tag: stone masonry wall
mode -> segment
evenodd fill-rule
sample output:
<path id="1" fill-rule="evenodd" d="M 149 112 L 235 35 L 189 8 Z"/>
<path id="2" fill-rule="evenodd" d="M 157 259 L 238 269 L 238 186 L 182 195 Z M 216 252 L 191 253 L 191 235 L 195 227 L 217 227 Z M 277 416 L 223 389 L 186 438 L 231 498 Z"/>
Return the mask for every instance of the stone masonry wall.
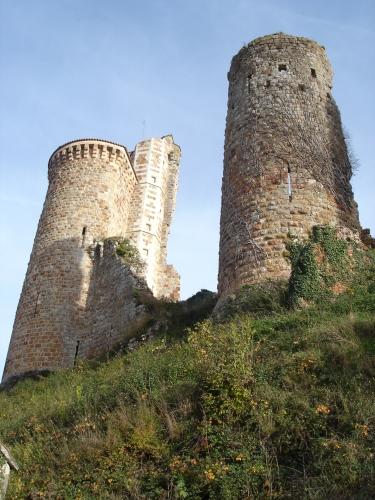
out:
<path id="1" fill-rule="evenodd" d="M 4 380 L 37 370 L 52 370 L 73 365 L 78 340 L 83 337 L 87 327 L 85 312 L 91 279 L 92 265 L 88 250 L 95 238 L 102 238 L 125 233 L 130 200 L 137 179 L 128 158 L 125 148 L 108 142 L 92 140 L 83 140 L 64 145 L 53 154 L 49 163 L 49 185 L 18 307 L 4 371 Z"/>
<path id="2" fill-rule="evenodd" d="M 161 236 L 160 240 L 161 247 L 160 251 L 158 275 L 157 279 L 158 283 L 158 293 L 160 297 L 165 297 L 175 301 L 179 300 L 180 294 L 180 279 L 179 275 L 172 265 L 166 264 L 167 254 L 167 246 L 173 214 L 175 209 L 179 175 L 179 169 L 181 153 L 180 147 L 173 143 L 173 136 L 167 136 L 163 138 L 168 145 L 168 153 L 167 157 L 168 165 L 168 177 L 165 190 L 164 207 L 164 215 L 161 230 Z"/>
<path id="3" fill-rule="evenodd" d="M 180 149 L 174 142 L 172 136 L 166 136 L 159 139 L 153 138 L 138 143 L 132 157 L 133 164 L 138 180 L 137 186 L 136 186 L 128 230 L 128 234 L 133 243 L 138 247 L 141 256 L 146 264 L 145 277 L 149 287 L 157 298 L 165 297 L 175 300 L 179 299 L 179 276 L 176 272 L 172 272 L 166 267 L 167 245 L 172 215 L 175 207 L 178 178 L 180 154 Z M 169 293 L 169 289 L 174 291 Z"/>
<path id="4" fill-rule="evenodd" d="M 73 366 L 77 358 L 89 358 L 97 356 L 124 340 L 144 311 L 137 303 L 134 296 L 135 291 L 141 289 L 156 296 L 179 300 L 179 276 L 173 268 L 166 264 L 167 239 L 176 196 L 179 159 L 179 148 L 174 144 L 172 136 L 159 139 L 152 139 L 139 143 L 131 159 L 125 147 L 110 142 L 93 139 L 74 141 L 58 148 L 50 158 L 48 169 L 49 185 L 17 311 L 2 381 L 6 383 L 23 375 Z M 145 276 L 141 276 L 127 265 L 115 252 L 115 240 L 131 236 L 146 264 Z"/>
<path id="5" fill-rule="evenodd" d="M 89 252 L 93 265 L 85 315 L 85 326 L 82 337 L 77 340 L 76 350 L 78 358 L 86 359 L 95 358 L 108 352 L 115 346 L 119 346 L 133 335 L 133 325 L 140 321 L 142 317 L 146 317 L 145 307 L 137 302 L 137 294 L 141 291 L 146 294 L 152 294 L 143 278 L 116 254 L 117 239 L 109 239 L 104 241 L 93 244 Z"/>
<path id="6" fill-rule="evenodd" d="M 342 131 L 340 116 L 331 94 L 332 72 L 323 47 L 311 40 L 280 33 L 255 40 L 243 48 L 233 59 L 228 77 L 229 81 L 228 109 L 226 126 L 220 231 L 219 292 L 223 296 L 243 285 L 268 279 L 287 278 L 291 268 L 286 257 L 286 244 L 289 232 L 306 238 L 312 226 L 318 224 L 328 224 L 347 227 L 354 231 L 359 231 L 358 214 L 350 183 L 352 172 Z"/>

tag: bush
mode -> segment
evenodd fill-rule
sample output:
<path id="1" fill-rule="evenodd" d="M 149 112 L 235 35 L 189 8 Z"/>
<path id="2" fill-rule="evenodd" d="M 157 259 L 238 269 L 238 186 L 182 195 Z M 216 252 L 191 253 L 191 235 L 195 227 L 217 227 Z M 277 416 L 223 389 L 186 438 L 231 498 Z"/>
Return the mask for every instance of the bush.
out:
<path id="1" fill-rule="evenodd" d="M 333 302 L 337 296 L 345 293 L 363 295 L 363 286 L 369 287 L 374 281 L 375 269 L 373 252 L 367 252 L 353 241 L 349 241 L 338 238 L 334 228 L 327 226 L 314 226 L 309 241 L 303 242 L 295 239 L 290 242 L 288 249 L 292 267 L 288 290 L 288 301 L 291 306 L 296 306 L 308 303 L 318 303 Z"/>
<path id="2" fill-rule="evenodd" d="M 154 339 L 130 353 L 117 355 L 108 362 L 82 363 L 72 370 L 64 370 L 37 381 L 25 380 L 0 395 L 0 437 L 12 450 L 21 470 L 11 475 L 9 497 L 14 499 L 33 498 L 113 498 L 159 499 L 164 498 L 210 499 L 275 498 L 374 498 L 375 494 L 375 340 L 374 261 L 371 252 L 355 260 L 362 275 L 344 292 L 327 301 L 314 301 L 305 309 L 285 308 L 285 284 L 244 288 L 228 306 L 224 321 L 207 319 L 216 301 L 215 295 L 205 291 L 180 304 L 151 300 L 147 305 L 150 317 L 161 325 Z M 335 269 L 328 261 L 327 270 Z"/>
<path id="3" fill-rule="evenodd" d="M 259 284 L 245 285 L 241 289 L 224 300 L 216 314 L 220 320 L 232 318 L 239 314 L 246 313 L 250 313 L 255 316 L 278 314 L 285 312 L 287 303 L 287 281 L 268 281 Z"/>
<path id="4" fill-rule="evenodd" d="M 134 268 L 137 272 L 141 272 L 144 270 L 145 264 L 141 257 L 137 248 L 133 245 L 129 239 L 124 238 L 120 237 L 121 238 L 109 238 L 116 242 L 116 248 L 115 250 L 117 255 L 121 257 L 125 263 Z"/>

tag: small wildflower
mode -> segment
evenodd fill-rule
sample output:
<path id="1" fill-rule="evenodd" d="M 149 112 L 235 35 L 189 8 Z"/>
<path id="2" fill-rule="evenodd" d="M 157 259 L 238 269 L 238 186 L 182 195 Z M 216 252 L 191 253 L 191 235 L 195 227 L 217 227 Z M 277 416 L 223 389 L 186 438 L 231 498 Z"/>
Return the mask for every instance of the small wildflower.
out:
<path id="1" fill-rule="evenodd" d="M 211 481 L 215 479 L 215 475 L 210 468 L 209 470 L 205 470 L 204 472 L 206 479 L 209 479 L 207 480 Z"/>
<path id="2" fill-rule="evenodd" d="M 330 414 L 331 412 L 330 408 L 327 406 L 322 404 L 318 404 L 316 408 L 316 413 L 326 415 Z"/>
<path id="3" fill-rule="evenodd" d="M 357 424 L 356 422 L 355 427 L 356 429 L 360 431 L 363 437 L 367 438 L 369 434 L 369 429 L 368 425 L 364 424 Z"/>

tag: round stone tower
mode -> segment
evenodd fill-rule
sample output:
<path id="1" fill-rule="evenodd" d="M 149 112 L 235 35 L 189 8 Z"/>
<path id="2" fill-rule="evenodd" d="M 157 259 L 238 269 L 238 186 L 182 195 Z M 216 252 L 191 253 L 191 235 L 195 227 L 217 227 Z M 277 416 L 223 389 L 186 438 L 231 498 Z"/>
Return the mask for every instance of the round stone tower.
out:
<path id="1" fill-rule="evenodd" d="M 291 267 L 286 256 L 286 244 L 290 234 L 306 237 L 314 224 L 327 224 L 344 227 L 355 231 L 359 229 L 358 214 L 350 183 L 352 172 L 341 124 L 340 115 L 332 96 L 332 72 L 324 47 L 309 39 L 279 33 L 257 39 L 242 48 L 232 61 L 228 75 L 229 89 L 225 144 L 220 233 L 219 278 L 218 293 L 223 296 L 244 285 L 272 279 L 288 278 Z"/>
<path id="2" fill-rule="evenodd" d="M 89 139 L 75 141 L 62 146 L 53 153 L 49 161 L 48 170 L 49 185 L 18 307 L 2 381 L 8 381 L 22 374 L 29 374 L 35 371 L 52 370 L 73 365 L 82 333 L 85 329 L 85 309 L 92 266 L 92 261 L 87 250 L 95 238 L 104 238 L 116 235 L 124 235 L 126 231 L 130 199 L 137 181 L 125 147 L 110 142 Z"/>

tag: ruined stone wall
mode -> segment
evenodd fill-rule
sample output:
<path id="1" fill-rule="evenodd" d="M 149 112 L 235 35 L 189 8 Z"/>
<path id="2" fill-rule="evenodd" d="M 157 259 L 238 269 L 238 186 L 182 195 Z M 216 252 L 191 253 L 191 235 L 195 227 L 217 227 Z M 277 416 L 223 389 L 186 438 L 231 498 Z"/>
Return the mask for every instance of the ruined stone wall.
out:
<path id="1" fill-rule="evenodd" d="M 180 277 L 178 273 L 172 265 L 166 264 L 164 263 L 160 265 L 158 279 L 158 291 L 159 297 L 162 297 L 172 301 L 180 301 Z"/>
<path id="2" fill-rule="evenodd" d="M 219 280 L 219 294 L 224 295 L 243 285 L 268 279 L 287 278 L 291 268 L 286 257 L 286 244 L 289 233 L 305 237 L 314 224 L 328 224 L 347 227 L 355 231 L 359 229 L 358 214 L 350 183 L 352 172 L 342 131 L 340 116 L 331 94 L 332 72 L 323 47 L 311 40 L 281 33 L 257 39 L 241 49 L 233 59 L 228 75 L 229 88 L 225 143 L 220 233 Z"/>
<path id="3" fill-rule="evenodd" d="M 87 322 L 85 313 L 90 286 L 93 263 L 87 251 L 95 239 L 125 234 L 131 198 L 136 182 L 136 177 L 124 147 L 108 142 L 92 140 L 83 140 L 70 143 L 59 148 L 52 156 L 49 163 L 49 185 L 17 311 L 4 372 L 4 380 L 37 370 L 52 370 L 73 365 L 78 340 L 82 338 L 87 330 Z"/>
<path id="4" fill-rule="evenodd" d="M 159 261 L 157 282 L 158 280 L 158 293 L 160 297 L 165 297 L 175 301 L 179 300 L 180 296 L 180 277 L 176 270 L 170 265 L 166 264 L 167 254 L 167 246 L 173 214 L 175 209 L 179 175 L 179 169 L 181 153 L 180 147 L 174 144 L 172 136 L 167 136 L 163 139 L 168 142 L 169 146 L 168 151 L 168 176 L 165 193 L 164 214 L 161 230 L 161 247 Z"/>
<path id="5" fill-rule="evenodd" d="M 152 295 L 145 280 L 139 276 L 135 269 L 116 254 L 117 239 L 110 239 L 93 244 L 89 252 L 93 264 L 85 314 L 85 328 L 81 337 L 77 340 L 76 353 L 78 358 L 85 359 L 95 358 L 104 354 L 111 350 L 114 346 L 119 347 L 134 334 L 134 328 L 144 318 L 148 318 L 144 306 L 138 303 L 137 297 L 140 293 Z"/>
<path id="6" fill-rule="evenodd" d="M 141 257 L 146 262 L 145 278 L 154 295 L 159 298 L 163 297 L 172 298 L 178 301 L 179 279 L 178 274 L 166 268 L 167 242 L 171 220 L 175 205 L 178 180 L 180 150 L 178 146 L 174 144 L 172 136 L 166 136 L 159 139 L 154 138 L 138 143 L 132 156 L 133 164 L 138 180 L 135 190 L 128 230 L 129 237 L 139 250 Z"/>

